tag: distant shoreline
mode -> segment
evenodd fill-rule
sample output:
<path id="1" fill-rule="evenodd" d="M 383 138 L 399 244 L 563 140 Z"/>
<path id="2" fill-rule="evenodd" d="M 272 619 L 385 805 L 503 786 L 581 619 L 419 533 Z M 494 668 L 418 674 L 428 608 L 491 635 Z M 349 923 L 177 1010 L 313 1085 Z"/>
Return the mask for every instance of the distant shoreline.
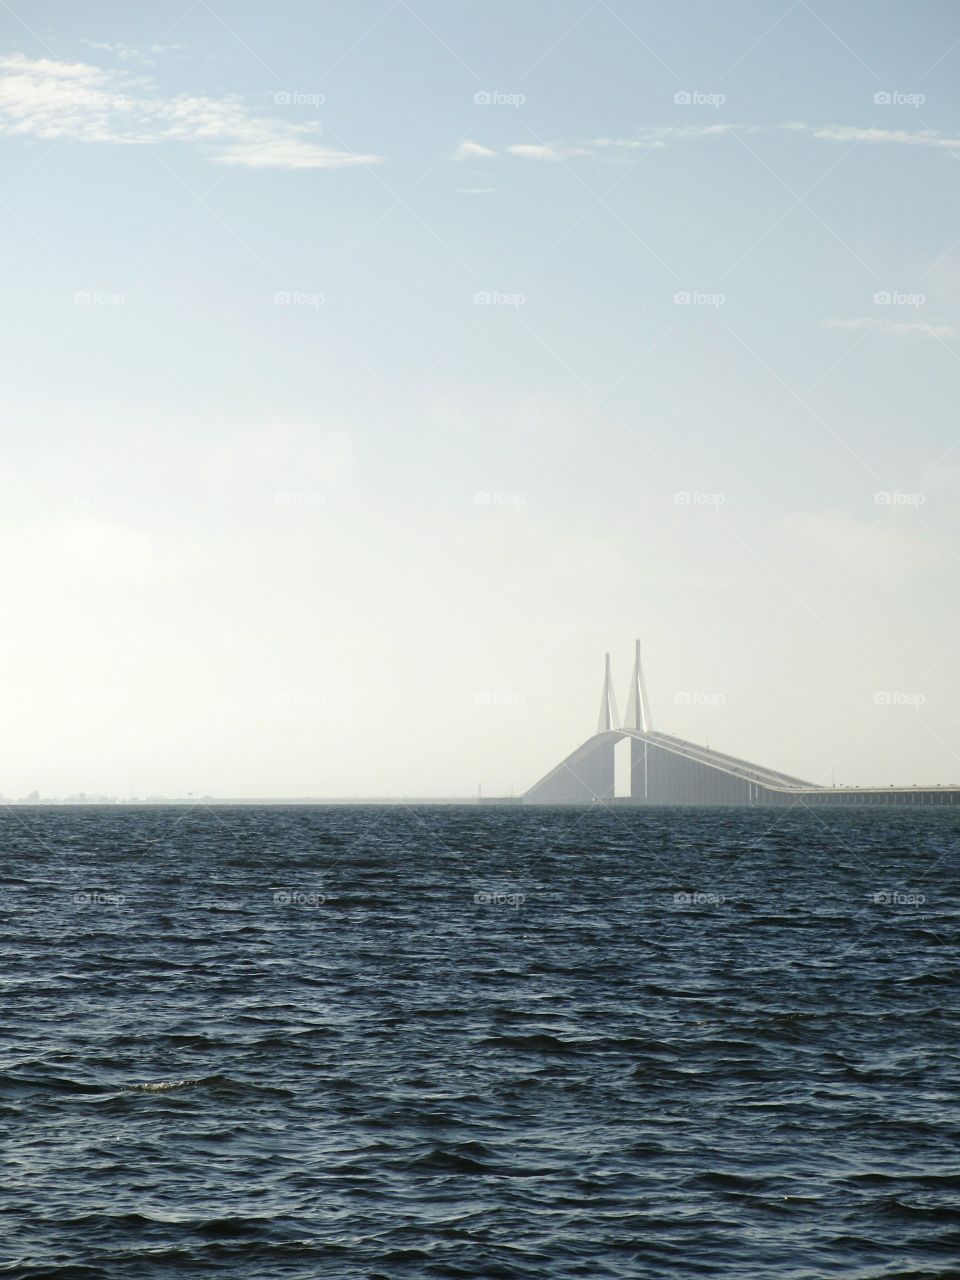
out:
<path id="1" fill-rule="evenodd" d="M 87 799 L 56 799 L 32 801 L 0 799 L 0 805 L 7 808 L 27 809 L 40 808 L 130 808 L 244 806 L 327 806 L 368 805 L 385 806 L 408 805 L 452 806 L 463 805 L 476 806 L 487 803 L 487 797 L 362 797 L 258 797 L 248 798 L 203 796 L 196 798 L 163 797 L 127 800 L 102 797 Z M 504 799 L 496 797 L 496 804 L 520 805 L 520 798 L 511 797 Z"/>

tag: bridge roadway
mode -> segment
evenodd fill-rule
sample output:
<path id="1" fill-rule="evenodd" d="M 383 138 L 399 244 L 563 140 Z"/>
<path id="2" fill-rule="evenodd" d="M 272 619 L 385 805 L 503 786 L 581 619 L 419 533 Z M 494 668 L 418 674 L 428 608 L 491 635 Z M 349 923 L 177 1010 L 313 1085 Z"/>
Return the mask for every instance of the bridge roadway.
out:
<path id="1" fill-rule="evenodd" d="M 587 740 L 525 794 L 523 803 L 583 803 L 714 805 L 960 805 L 960 786 L 825 787 L 655 730 L 607 729 Z M 631 740 L 631 797 L 615 796 L 613 753 L 618 741 Z"/>
<path id="2" fill-rule="evenodd" d="M 774 804 L 792 803 L 838 805 L 951 805 L 960 804 L 960 785 L 864 787 L 832 787 L 822 786 L 662 733 L 624 729 L 621 734 L 634 739 L 645 740 L 674 753 L 742 779 L 771 794 L 752 798 L 751 803 Z"/>
<path id="3" fill-rule="evenodd" d="M 621 735 L 642 741 L 646 741 L 663 748 L 757 784 L 782 789 L 816 789 L 813 784 L 806 781 L 669 735 L 653 731 L 643 731 L 623 728 Z"/>

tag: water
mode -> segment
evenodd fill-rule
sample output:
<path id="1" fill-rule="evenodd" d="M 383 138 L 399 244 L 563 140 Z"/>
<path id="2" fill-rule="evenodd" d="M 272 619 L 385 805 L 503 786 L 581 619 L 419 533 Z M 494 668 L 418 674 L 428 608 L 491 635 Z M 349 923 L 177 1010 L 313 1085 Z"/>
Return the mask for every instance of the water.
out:
<path id="1" fill-rule="evenodd" d="M 653 811 L 218 807 L 179 809 L 9 809 L 2 811 L 2 990 L 0 1276 L 103 1280 L 198 1276 L 274 1278 L 529 1277 L 939 1277 L 960 1275 L 957 852 L 959 816 L 931 811 Z"/>

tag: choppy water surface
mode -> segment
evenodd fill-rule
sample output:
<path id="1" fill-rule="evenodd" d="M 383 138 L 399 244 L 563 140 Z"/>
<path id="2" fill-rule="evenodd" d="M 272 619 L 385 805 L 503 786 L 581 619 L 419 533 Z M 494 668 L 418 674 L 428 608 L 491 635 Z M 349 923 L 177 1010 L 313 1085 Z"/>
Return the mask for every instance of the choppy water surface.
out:
<path id="1" fill-rule="evenodd" d="M 800 812 L 216 807 L 196 809 L 9 809 L 0 814 L 2 1031 L 0 1275 L 101 1280 L 218 1275 L 250 1278 L 551 1277 L 939 1277 L 960 1275 L 957 815 L 932 811 Z"/>

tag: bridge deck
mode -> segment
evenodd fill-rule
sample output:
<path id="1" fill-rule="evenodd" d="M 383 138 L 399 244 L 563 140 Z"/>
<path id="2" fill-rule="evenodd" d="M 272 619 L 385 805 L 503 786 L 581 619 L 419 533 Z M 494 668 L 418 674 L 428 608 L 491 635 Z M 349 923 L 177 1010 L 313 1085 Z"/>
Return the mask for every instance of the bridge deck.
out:
<path id="1" fill-rule="evenodd" d="M 835 787 L 822 786 L 667 734 L 626 728 L 604 730 L 580 745 L 525 794 L 526 803 L 590 803 L 596 800 L 628 804 L 646 802 L 646 790 L 641 797 L 615 797 L 612 756 L 616 743 L 625 739 L 647 744 L 690 769 L 700 766 L 745 785 L 741 790 L 742 803 L 783 805 L 792 803 L 849 805 L 960 804 L 960 785 Z M 723 803 L 708 786 L 686 780 L 676 800 L 672 784 L 667 791 L 668 800 L 658 800 L 651 792 L 651 803 Z M 708 797 L 698 801 L 700 792 Z"/>

